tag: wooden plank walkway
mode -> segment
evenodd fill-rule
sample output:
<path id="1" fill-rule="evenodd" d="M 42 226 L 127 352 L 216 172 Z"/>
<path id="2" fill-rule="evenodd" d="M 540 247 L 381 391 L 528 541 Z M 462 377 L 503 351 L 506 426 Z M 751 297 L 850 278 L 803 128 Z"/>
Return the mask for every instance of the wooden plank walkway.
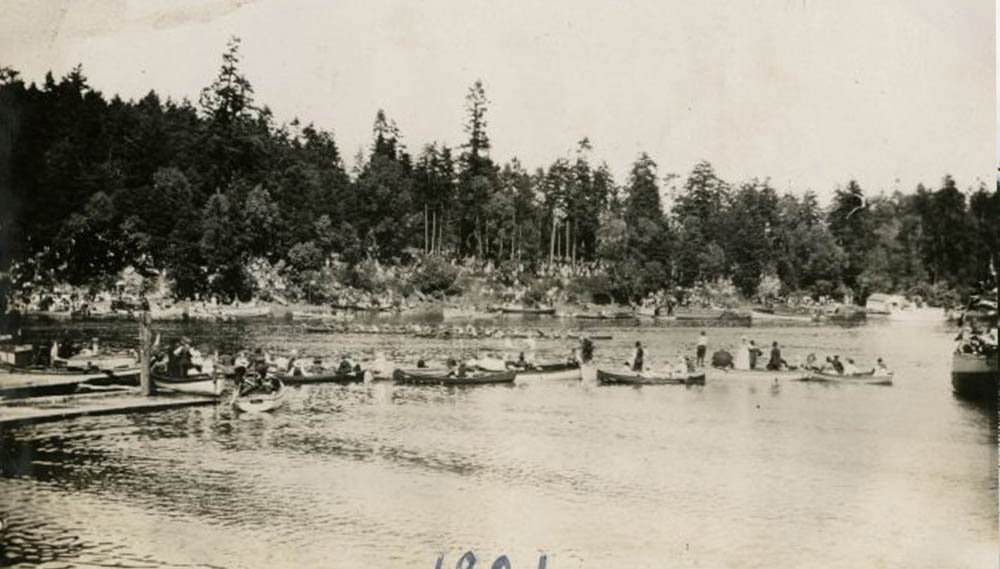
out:
<path id="1" fill-rule="evenodd" d="M 166 395 L 144 396 L 134 389 L 103 392 L 44 397 L 38 397 L 0 401 L 0 429 L 18 425 L 67 419 L 84 416 L 133 413 L 203 405 L 212 405 L 217 403 L 219 399 L 186 395 Z"/>

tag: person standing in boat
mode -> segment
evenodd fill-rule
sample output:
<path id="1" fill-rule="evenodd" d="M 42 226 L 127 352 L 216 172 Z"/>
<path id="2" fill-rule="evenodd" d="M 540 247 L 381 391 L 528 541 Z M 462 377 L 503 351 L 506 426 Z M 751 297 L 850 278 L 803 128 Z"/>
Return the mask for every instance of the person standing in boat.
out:
<path id="1" fill-rule="evenodd" d="M 644 350 L 640 341 L 635 342 L 635 349 L 632 356 L 631 367 L 632 371 L 638 372 L 642 372 L 644 368 Z"/>
<path id="2" fill-rule="evenodd" d="M 740 345 L 736 350 L 733 367 L 738 370 L 750 370 L 750 348 L 746 337 L 742 337 Z"/>
<path id="3" fill-rule="evenodd" d="M 769 370 L 774 371 L 782 369 L 784 367 L 785 363 L 782 358 L 780 349 L 777 342 L 774 341 L 771 348 L 769 360 L 766 367 Z"/>
<path id="4" fill-rule="evenodd" d="M 701 331 L 698 339 L 696 351 L 696 365 L 699 367 L 704 367 L 705 363 L 705 357 L 707 350 L 707 336 L 705 331 Z"/>
<path id="5" fill-rule="evenodd" d="M 750 340 L 748 349 L 749 363 L 751 370 L 756 369 L 757 361 L 760 355 L 762 355 L 762 350 L 754 343 L 756 341 Z"/>

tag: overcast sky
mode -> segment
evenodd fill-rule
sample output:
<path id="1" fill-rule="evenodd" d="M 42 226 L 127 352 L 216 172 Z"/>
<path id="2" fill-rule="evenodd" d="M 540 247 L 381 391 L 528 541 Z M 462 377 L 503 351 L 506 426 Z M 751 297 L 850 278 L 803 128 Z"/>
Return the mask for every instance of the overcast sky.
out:
<path id="1" fill-rule="evenodd" d="M 488 116 L 494 158 L 503 162 L 516 155 L 531 169 L 570 154 L 577 140 L 589 136 L 597 159 L 606 160 L 620 182 L 640 150 L 648 152 L 665 172 L 686 175 L 697 160 L 708 159 L 728 181 L 768 176 L 780 191 L 813 189 L 826 201 L 835 187 L 854 177 L 870 192 L 913 189 L 918 181 L 934 185 L 948 172 L 964 187 L 995 179 L 999 117 L 995 102 L 995 13 L 993 0 L 766 1 L 609 0 L 489 1 L 169 0 L 0 0 L 0 64 L 14 66 L 29 80 L 40 80 L 48 69 L 60 76 L 80 62 L 92 86 L 106 94 L 137 98 L 150 89 L 177 99 L 196 97 L 217 72 L 228 36 L 242 37 L 243 69 L 255 88 L 258 101 L 269 105 L 282 122 L 296 117 L 332 131 L 348 163 L 359 147 L 369 145 L 372 119 L 381 107 L 396 121 L 411 152 L 434 140 L 458 146 L 463 140 L 464 96 L 472 81 L 482 77 L 492 103 Z"/>

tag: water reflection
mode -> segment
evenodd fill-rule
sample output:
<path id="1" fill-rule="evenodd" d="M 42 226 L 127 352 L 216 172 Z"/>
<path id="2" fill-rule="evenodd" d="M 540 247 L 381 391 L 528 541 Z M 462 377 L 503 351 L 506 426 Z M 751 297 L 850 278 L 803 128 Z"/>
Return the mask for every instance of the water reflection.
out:
<path id="1" fill-rule="evenodd" d="M 448 387 L 395 386 L 390 383 L 290 387 L 284 407 L 274 414 L 235 414 L 226 405 L 134 415 L 97 417 L 0 431 L 0 515 L 8 520 L 3 564 L 256 567 L 261 566 L 430 566 L 440 551 L 452 560 L 471 549 L 490 559 L 506 552 L 517 567 L 528 566 L 545 550 L 551 567 L 662 566 L 665 559 L 680 566 L 737 566 L 759 558 L 755 566 L 866 566 L 883 561 L 896 567 L 975 566 L 996 560 L 996 412 L 950 396 L 947 331 L 888 334 L 876 327 L 833 329 L 711 329 L 711 350 L 735 344 L 741 335 L 779 341 L 792 359 L 810 352 L 852 354 L 857 359 L 887 358 L 899 378 L 892 388 L 728 377 L 697 386 L 606 387 L 590 384 Z M 400 355 L 441 357 L 461 348 L 455 342 L 346 335 L 318 338 L 289 325 L 247 326 L 229 323 L 170 327 L 219 346 L 261 345 L 277 351 L 294 346 L 309 354 L 364 353 L 377 349 Z M 641 339 L 654 360 L 694 351 L 695 329 L 615 326 L 614 340 L 598 342 L 597 359 L 607 367 L 628 357 L 630 345 Z M 562 357 L 572 340 L 540 340 L 540 358 Z M 126 342 L 131 331 L 110 329 Z"/>

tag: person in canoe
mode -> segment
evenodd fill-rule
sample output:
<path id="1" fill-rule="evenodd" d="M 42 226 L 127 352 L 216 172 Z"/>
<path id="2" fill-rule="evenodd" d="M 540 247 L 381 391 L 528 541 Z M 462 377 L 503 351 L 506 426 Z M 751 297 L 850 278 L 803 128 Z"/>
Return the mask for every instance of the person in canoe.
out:
<path id="1" fill-rule="evenodd" d="M 888 367 L 880 356 L 877 360 L 872 372 L 873 375 L 887 375 L 891 373 Z"/>
<path id="2" fill-rule="evenodd" d="M 192 360 L 190 341 L 187 337 L 183 337 L 176 347 L 169 352 L 167 366 L 167 370 L 168 374 L 174 377 L 183 377 L 187 375 L 189 371 L 195 367 Z"/>
<path id="3" fill-rule="evenodd" d="M 233 372 L 238 384 L 242 379 L 242 378 L 246 373 L 250 366 L 250 361 L 245 351 L 240 350 L 236 356 L 233 363 Z"/>
<path id="4" fill-rule="evenodd" d="M 860 372 L 856 366 L 852 358 L 847 358 L 846 362 L 843 366 L 843 373 L 846 375 L 858 375 Z"/>
<path id="5" fill-rule="evenodd" d="M 522 369 L 526 369 L 531 366 L 527 361 L 525 356 L 525 352 L 520 352 L 517 360 L 514 364 L 516 368 Z"/>
<path id="6" fill-rule="evenodd" d="M 337 373 L 341 375 L 349 375 L 354 371 L 354 367 L 351 362 L 349 355 L 345 355 L 339 364 L 337 369 Z"/>
<path id="7" fill-rule="evenodd" d="M 781 352 L 777 342 L 773 341 L 771 347 L 769 360 L 766 366 L 767 371 L 768 370 L 774 371 L 783 369 L 787 366 L 786 362 L 782 359 Z"/>
<path id="8" fill-rule="evenodd" d="M 630 365 L 630 369 L 635 372 L 642 372 L 644 369 L 644 363 L 645 355 L 643 347 L 640 341 L 636 341 L 634 350 Z"/>
<path id="9" fill-rule="evenodd" d="M 831 366 L 837 374 L 841 374 L 841 375 L 845 373 L 845 367 L 839 358 L 839 355 L 834 355 L 830 362 Z"/>
<path id="10" fill-rule="evenodd" d="M 257 347 L 253 355 L 252 364 L 254 372 L 262 379 L 267 376 L 269 368 L 269 363 L 266 356 L 263 352 L 261 348 Z"/>

